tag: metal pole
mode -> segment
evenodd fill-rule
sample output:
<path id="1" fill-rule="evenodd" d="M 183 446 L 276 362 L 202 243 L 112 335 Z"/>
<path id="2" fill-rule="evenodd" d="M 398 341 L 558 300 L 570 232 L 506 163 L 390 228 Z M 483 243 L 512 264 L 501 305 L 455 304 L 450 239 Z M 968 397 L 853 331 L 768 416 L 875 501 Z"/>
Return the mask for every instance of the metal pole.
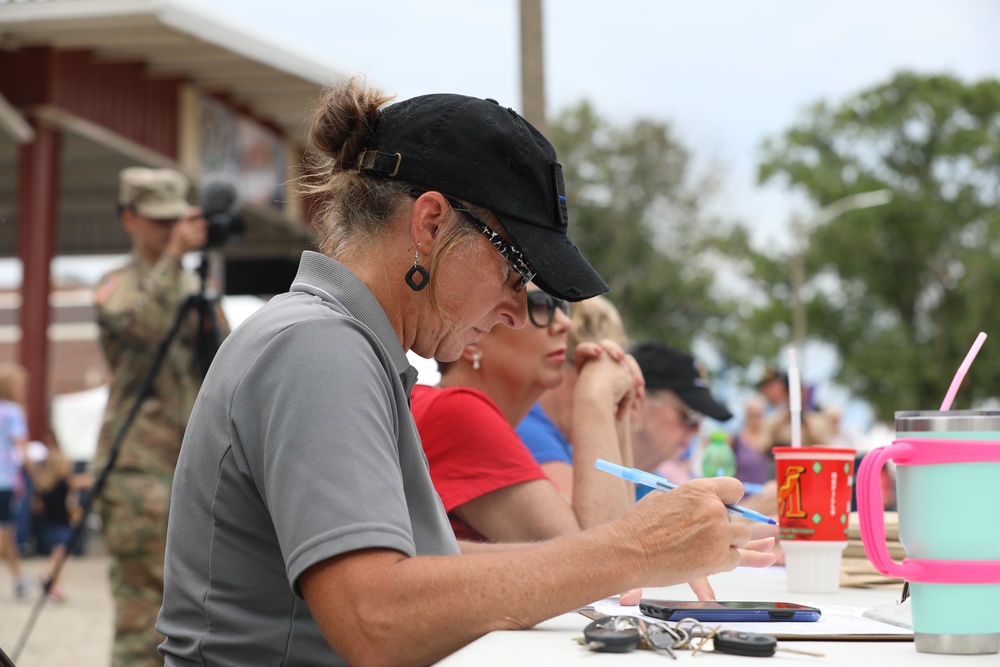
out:
<path id="1" fill-rule="evenodd" d="M 793 250 L 791 266 L 791 290 L 793 325 L 793 338 L 795 347 L 801 355 L 806 336 L 807 328 L 807 315 L 801 292 L 805 281 L 805 268 L 804 264 L 807 241 L 803 224 L 800 216 L 794 216 L 791 223 Z"/>
<path id="2" fill-rule="evenodd" d="M 548 131 L 545 115 L 545 91 L 542 10 L 542 0 L 520 0 L 521 83 L 522 101 L 521 105 L 523 117 L 544 134 Z"/>

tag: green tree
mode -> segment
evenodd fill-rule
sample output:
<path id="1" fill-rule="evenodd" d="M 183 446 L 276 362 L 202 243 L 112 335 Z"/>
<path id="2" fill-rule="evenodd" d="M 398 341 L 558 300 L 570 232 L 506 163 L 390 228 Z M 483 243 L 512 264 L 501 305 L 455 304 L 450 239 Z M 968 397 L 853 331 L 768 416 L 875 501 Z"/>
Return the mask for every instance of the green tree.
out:
<path id="1" fill-rule="evenodd" d="M 781 179 L 802 190 L 820 206 L 852 193 L 890 187 L 895 197 L 889 205 L 852 212 L 812 232 L 805 261 L 810 281 L 805 292 L 811 337 L 832 342 L 843 359 L 838 381 L 872 404 L 879 419 L 890 419 L 895 409 L 935 409 L 941 401 L 955 371 L 979 331 L 1000 335 L 1000 311 L 994 303 L 1000 280 L 1000 82 L 994 80 L 966 83 L 946 75 L 928 76 L 902 71 L 888 82 L 859 93 L 837 106 L 817 102 L 793 128 L 765 143 L 759 180 Z M 1000 395 L 1000 342 L 986 342 L 955 404 L 968 407 L 970 402 Z M 757 330 L 767 330 L 778 313 L 772 306 L 769 312 L 758 311 Z M 786 276 L 757 274 L 772 289 L 788 283 Z"/>
<path id="2" fill-rule="evenodd" d="M 728 262 L 722 247 L 746 244 L 746 232 L 707 213 L 716 185 L 710 176 L 697 177 L 691 165 L 691 156 L 666 123 L 642 119 L 620 127 L 601 118 L 587 101 L 563 111 L 550 126 L 550 133 L 564 169 L 570 219 L 570 236 L 612 288 L 609 296 L 617 306 L 633 339 L 658 338 L 676 347 L 688 349 L 696 335 L 712 340 L 724 336 L 734 312 L 733 300 L 720 295 L 717 262 Z"/>

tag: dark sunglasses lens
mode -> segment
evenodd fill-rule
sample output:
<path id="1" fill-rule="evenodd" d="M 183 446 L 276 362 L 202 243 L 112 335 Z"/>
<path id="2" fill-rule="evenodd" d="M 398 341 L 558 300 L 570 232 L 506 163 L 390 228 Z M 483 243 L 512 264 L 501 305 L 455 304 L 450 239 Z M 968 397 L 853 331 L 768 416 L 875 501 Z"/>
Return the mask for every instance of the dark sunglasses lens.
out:
<path id="1" fill-rule="evenodd" d="M 554 312 L 554 305 L 552 297 L 545 293 L 540 291 L 532 291 L 528 293 L 528 312 L 530 320 L 536 327 L 547 327 L 551 322 Z"/>
<path id="2" fill-rule="evenodd" d="M 564 300 L 558 299 L 554 299 L 555 305 L 569 318 L 571 318 L 572 314 L 571 306 L 570 302 Z"/>
<path id="3" fill-rule="evenodd" d="M 528 307 L 529 317 L 534 325 L 542 328 L 547 327 L 552 323 L 557 308 L 563 312 L 567 317 L 571 317 L 571 307 L 569 302 L 559 299 L 557 299 L 546 293 L 538 290 L 535 290 L 528 293 Z"/>

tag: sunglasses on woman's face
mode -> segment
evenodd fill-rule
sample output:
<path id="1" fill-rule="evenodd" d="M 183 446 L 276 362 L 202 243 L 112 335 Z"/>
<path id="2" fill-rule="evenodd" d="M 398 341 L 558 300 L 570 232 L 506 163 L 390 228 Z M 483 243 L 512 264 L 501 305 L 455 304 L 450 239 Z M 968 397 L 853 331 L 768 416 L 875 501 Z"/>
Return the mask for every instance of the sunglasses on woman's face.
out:
<path id="1" fill-rule="evenodd" d="M 571 317 L 571 307 L 569 302 L 554 297 L 540 290 L 529 290 L 527 294 L 527 308 L 530 321 L 537 327 L 544 328 L 550 326 L 555 316 L 556 309 L 561 310 L 567 317 Z"/>

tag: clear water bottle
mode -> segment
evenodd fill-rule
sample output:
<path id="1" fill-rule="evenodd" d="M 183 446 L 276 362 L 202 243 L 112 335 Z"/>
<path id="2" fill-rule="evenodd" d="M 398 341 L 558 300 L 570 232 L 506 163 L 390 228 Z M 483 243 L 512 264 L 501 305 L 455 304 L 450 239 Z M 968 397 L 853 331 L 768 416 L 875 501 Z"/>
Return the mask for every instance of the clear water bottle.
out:
<path id="1" fill-rule="evenodd" d="M 727 434 L 723 431 L 715 431 L 711 433 L 709 443 L 702 456 L 702 477 L 734 476 L 736 467 L 735 453 L 729 443 Z"/>

